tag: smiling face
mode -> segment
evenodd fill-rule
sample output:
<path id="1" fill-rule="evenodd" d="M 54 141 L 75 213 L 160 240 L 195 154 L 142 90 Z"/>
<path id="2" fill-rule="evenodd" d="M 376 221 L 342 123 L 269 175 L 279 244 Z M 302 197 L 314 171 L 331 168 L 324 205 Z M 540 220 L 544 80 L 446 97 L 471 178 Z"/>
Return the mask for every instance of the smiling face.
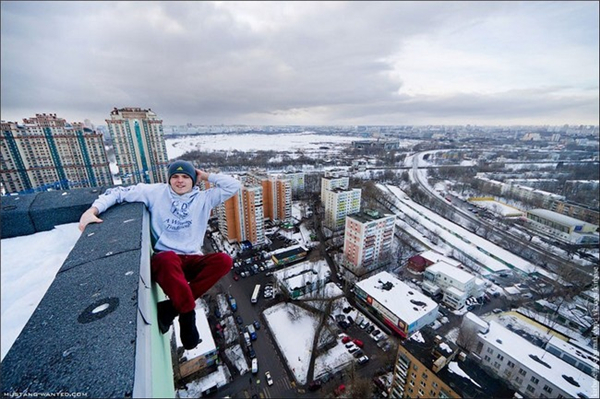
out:
<path id="1" fill-rule="evenodd" d="M 181 195 L 185 194 L 191 191 L 193 187 L 193 183 L 192 179 L 189 175 L 182 173 L 175 173 L 170 177 L 169 183 L 172 189 L 176 194 Z"/>

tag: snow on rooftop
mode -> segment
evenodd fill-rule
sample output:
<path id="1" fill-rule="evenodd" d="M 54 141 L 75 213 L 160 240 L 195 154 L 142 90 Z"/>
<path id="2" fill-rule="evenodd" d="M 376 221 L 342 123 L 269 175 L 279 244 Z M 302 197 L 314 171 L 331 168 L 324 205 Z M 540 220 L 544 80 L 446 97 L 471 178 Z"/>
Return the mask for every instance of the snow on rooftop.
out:
<path id="1" fill-rule="evenodd" d="M 457 267 L 453 266 L 449 264 L 444 261 L 440 261 L 436 263 L 427 267 L 426 271 L 427 270 L 434 273 L 439 272 L 450 276 L 457 281 L 463 284 L 466 284 L 475 278 L 473 275 Z"/>
<path id="2" fill-rule="evenodd" d="M 500 202 L 493 200 L 471 200 L 470 202 L 477 205 L 485 208 L 491 211 L 504 217 L 517 216 L 523 216 L 524 212 L 516 208 Z"/>
<path id="3" fill-rule="evenodd" d="M 594 392 L 594 386 L 597 390 L 597 381 L 592 377 L 586 374 L 560 359 L 547 353 L 544 349 L 536 346 L 525 339 L 514 333 L 495 321 L 490 321 L 489 325 L 490 327 L 486 334 L 479 333 L 479 336 L 493 346 L 498 348 L 521 364 L 540 376 L 542 376 L 573 397 L 578 397 L 578 393 L 582 393 L 589 398 L 597 397 L 597 392 Z M 565 380 L 563 375 L 571 378 L 581 386 L 578 387 Z M 531 356 L 541 360 L 545 365 L 535 360 Z"/>
<path id="4" fill-rule="evenodd" d="M 555 212 L 545 209 L 532 209 L 527 212 L 554 221 L 563 225 L 569 226 L 592 225 L 592 224 L 586 222 L 572 217 Z"/>
<path id="5" fill-rule="evenodd" d="M 407 285 L 389 273 L 384 271 L 359 282 L 355 284 L 366 293 L 394 314 L 399 316 L 407 325 L 411 325 L 422 317 L 437 309 L 438 304 L 428 297 Z M 387 290 L 383 289 L 382 285 L 388 282 L 392 284 L 391 289 Z"/>
<path id="6" fill-rule="evenodd" d="M 178 397 L 181 398 L 198 398 L 202 396 L 204 392 L 213 387 L 221 387 L 229 383 L 231 376 L 225 365 L 219 365 L 216 371 L 186 384 L 186 389 L 177 389 Z"/>
<path id="7" fill-rule="evenodd" d="M 1 354 L 2 360 L 21 332 L 53 281 L 58 271 L 81 235 L 77 223 L 70 223 L 56 226 L 53 230 L 1 240 L 1 298 Z"/>
<path id="8" fill-rule="evenodd" d="M 467 312 L 464 317 L 468 318 L 467 319 L 475 324 L 480 327 L 478 331 L 487 331 L 489 327 L 488 323 L 474 314 L 470 312 Z"/>
<path id="9" fill-rule="evenodd" d="M 448 366 L 448 370 L 451 372 L 471 381 L 474 384 L 480 388 L 482 388 L 480 384 L 479 384 L 474 380 L 465 372 L 462 370 L 456 361 L 451 361 Z"/>
<path id="10" fill-rule="evenodd" d="M 425 340 L 422 335 L 420 331 L 417 331 L 408 338 L 411 339 L 421 343 L 425 343 Z"/>
<path id="11" fill-rule="evenodd" d="M 330 276 L 330 268 L 325 260 L 320 260 L 316 262 L 302 262 L 292 266 L 273 272 L 276 279 L 284 283 L 292 290 L 298 287 L 305 286 L 308 282 L 315 283 L 318 281 L 326 279 L 329 274 Z"/>

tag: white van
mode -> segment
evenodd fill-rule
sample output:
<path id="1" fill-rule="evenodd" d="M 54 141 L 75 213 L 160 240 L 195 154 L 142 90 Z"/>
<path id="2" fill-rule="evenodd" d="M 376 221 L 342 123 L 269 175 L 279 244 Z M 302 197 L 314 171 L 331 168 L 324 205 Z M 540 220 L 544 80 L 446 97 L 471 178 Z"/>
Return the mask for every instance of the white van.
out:
<path id="1" fill-rule="evenodd" d="M 255 358 L 253 359 L 252 360 L 252 367 L 251 369 L 253 374 L 256 374 L 258 371 L 258 362 L 256 358 Z"/>

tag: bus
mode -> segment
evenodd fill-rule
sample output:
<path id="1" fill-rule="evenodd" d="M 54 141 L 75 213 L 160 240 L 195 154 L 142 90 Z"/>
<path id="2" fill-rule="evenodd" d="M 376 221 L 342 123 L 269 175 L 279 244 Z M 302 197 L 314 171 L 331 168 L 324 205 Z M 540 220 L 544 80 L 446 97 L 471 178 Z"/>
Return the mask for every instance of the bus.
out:
<path id="1" fill-rule="evenodd" d="M 251 298 L 251 302 L 252 304 L 256 304 L 257 302 L 260 290 L 260 284 L 256 284 Z"/>

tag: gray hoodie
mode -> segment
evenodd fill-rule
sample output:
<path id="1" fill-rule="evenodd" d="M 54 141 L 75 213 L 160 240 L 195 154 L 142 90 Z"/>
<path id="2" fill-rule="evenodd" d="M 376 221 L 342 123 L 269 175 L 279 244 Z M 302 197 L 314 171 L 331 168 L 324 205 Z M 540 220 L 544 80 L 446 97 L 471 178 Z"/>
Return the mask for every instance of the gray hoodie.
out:
<path id="1" fill-rule="evenodd" d="M 136 185 L 109 189 L 96 200 L 92 205 L 98 209 L 100 214 L 115 204 L 125 202 L 143 202 L 147 207 L 151 216 L 151 229 L 155 251 L 173 251 L 178 254 L 202 254 L 201 250 L 211 210 L 237 193 L 241 186 L 240 182 L 232 177 L 220 174 L 209 174 L 208 181 L 214 186 L 202 192 L 195 185 L 191 192 L 181 195 L 176 194 L 167 183 L 148 184 L 140 183 Z"/>

